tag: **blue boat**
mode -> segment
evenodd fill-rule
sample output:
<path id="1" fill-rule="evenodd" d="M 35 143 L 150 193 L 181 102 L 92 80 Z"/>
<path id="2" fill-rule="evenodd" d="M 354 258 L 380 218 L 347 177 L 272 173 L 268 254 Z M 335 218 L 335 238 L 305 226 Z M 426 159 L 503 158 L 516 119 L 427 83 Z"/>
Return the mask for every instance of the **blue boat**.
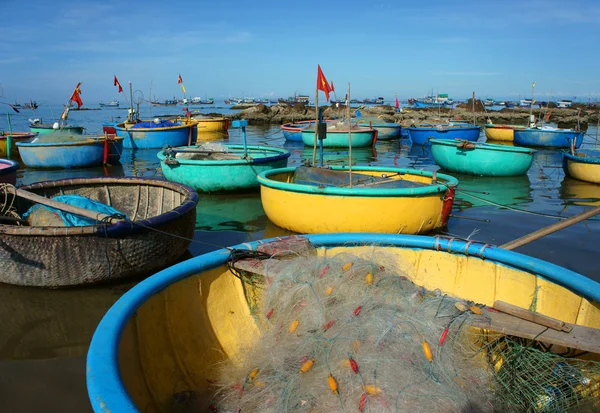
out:
<path id="1" fill-rule="evenodd" d="M 463 174 L 483 176 L 514 176 L 526 174 L 533 162 L 533 155 L 536 151 L 528 148 L 482 143 L 477 143 L 430 139 L 432 156 L 437 164 L 444 170 Z"/>
<path id="2" fill-rule="evenodd" d="M 247 156 L 244 156 L 244 145 L 223 144 L 219 146 L 221 150 L 205 149 L 201 146 L 194 146 L 178 148 L 167 148 L 156 155 L 160 159 L 162 172 L 165 178 L 170 181 L 184 184 L 193 188 L 197 191 L 213 193 L 218 192 L 259 189 L 257 175 L 270 169 L 286 167 L 290 153 L 283 149 L 260 146 L 247 146 Z"/>
<path id="3" fill-rule="evenodd" d="M 408 128 L 408 133 L 413 143 L 419 145 L 427 145 L 430 138 L 437 139 L 453 140 L 457 139 L 475 142 L 478 140 L 480 133 L 480 127 L 469 123 L 450 123 L 446 124 L 425 124 Z"/>
<path id="4" fill-rule="evenodd" d="M 313 121 L 298 121 L 300 122 L 295 122 L 283 124 L 281 128 L 284 138 L 289 141 L 293 141 L 302 142 L 302 130 L 307 128 L 316 122 Z"/>
<path id="5" fill-rule="evenodd" d="M 71 168 L 100 166 L 106 163 L 113 163 L 119 161 L 123 148 L 123 138 L 117 137 L 74 135 L 57 134 L 43 135 L 32 140 L 17 143 L 22 161 L 27 167 L 36 168 Z"/>
<path id="6" fill-rule="evenodd" d="M 539 128 L 530 128 L 515 130 L 514 133 L 514 145 L 537 147 L 568 148 L 572 147 L 572 143 L 574 140 L 574 147 L 579 148 L 583 141 L 584 132 L 567 129 L 545 127 Z"/>
<path id="7" fill-rule="evenodd" d="M 195 135 L 193 126 L 170 121 L 161 121 L 157 122 L 151 121 L 141 121 L 143 122 L 131 123 L 127 122 L 118 124 L 115 127 L 116 135 L 124 138 L 123 147 L 130 149 L 158 149 L 167 146 L 175 147 L 187 145 L 192 140 Z"/>
<path id="8" fill-rule="evenodd" d="M 10 160 L 0 158 L 0 184 L 6 184 L 16 185 L 16 172 L 20 166 L 18 162 Z"/>

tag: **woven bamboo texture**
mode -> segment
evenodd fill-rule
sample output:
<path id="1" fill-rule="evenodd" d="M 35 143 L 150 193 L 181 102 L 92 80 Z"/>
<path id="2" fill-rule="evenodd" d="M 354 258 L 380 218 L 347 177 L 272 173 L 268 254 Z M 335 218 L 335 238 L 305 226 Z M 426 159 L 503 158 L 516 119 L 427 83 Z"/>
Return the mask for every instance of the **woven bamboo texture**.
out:
<path id="1" fill-rule="evenodd" d="M 104 230 L 110 230 L 113 226 L 104 224 L 82 227 L 19 227 L 11 225 L 0 225 L 0 281 L 16 285 L 55 288 L 112 281 L 135 276 L 149 275 L 174 263 L 187 249 L 193 236 L 195 226 L 197 195 L 192 189 L 180 184 L 157 180 L 132 178 L 97 178 L 93 179 L 75 179 L 37 183 L 21 188 L 48 197 L 65 194 L 78 194 L 110 205 L 126 214 L 134 222 L 116 235 L 106 236 Z M 21 215 L 33 204 L 20 198 L 16 209 Z"/>

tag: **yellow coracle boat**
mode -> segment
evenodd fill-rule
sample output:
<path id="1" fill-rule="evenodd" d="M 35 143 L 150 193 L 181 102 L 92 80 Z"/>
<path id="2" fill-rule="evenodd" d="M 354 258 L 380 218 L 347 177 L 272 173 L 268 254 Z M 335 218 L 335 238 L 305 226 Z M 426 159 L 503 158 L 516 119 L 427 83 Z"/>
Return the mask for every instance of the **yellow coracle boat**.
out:
<path id="1" fill-rule="evenodd" d="M 514 129 L 524 129 L 528 126 L 514 125 L 506 125 L 486 124 L 484 130 L 485 130 L 485 134 L 488 140 L 510 142 L 514 142 Z"/>
<path id="2" fill-rule="evenodd" d="M 261 187 L 261 200 L 267 216 L 277 226 L 300 233 L 355 232 L 401 233 L 410 234 L 426 233 L 446 225 L 454 199 L 454 188 L 459 182 L 451 176 L 424 171 L 389 167 L 352 167 L 352 186 L 348 185 L 350 177 L 347 167 L 336 166 L 331 169 L 309 168 L 283 168 L 267 171 L 257 176 Z"/>
<path id="3" fill-rule="evenodd" d="M 185 117 L 177 118 L 177 121 L 187 125 L 194 125 L 194 130 L 191 143 L 200 142 L 219 140 L 228 138 L 229 119 L 222 117 L 214 117 L 196 116 L 191 118 Z"/>
<path id="4" fill-rule="evenodd" d="M 481 323 L 495 323 L 501 314 L 480 307 L 494 305 L 498 300 L 560 320 L 565 331 L 555 331 L 534 323 L 515 318 L 505 325 L 508 334 L 520 334 L 527 342 L 514 341 L 515 347 L 494 348 L 504 352 L 502 357 L 487 362 L 500 372 L 510 361 L 520 363 L 528 375 L 517 377 L 517 371 L 510 370 L 513 389 L 503 389 L 509 393 L 515 393 L 526 387 L 535 392 L 517 411 L 532 412 L 565 411 L 599 401 L 598 379 L 599 363 L 581 360 L 597 358 L 600 321 L 600 285 L 581 275 L 547 262 L 495 247 L 453 239 L 419 236 L 375 234 L 322 234 L 307 236 L 319 258 L 329 258 L 343 252 L 372 261 L 383 256 L 396 263 L 410 281 L 430 291 L 481 304 L 472 310 L 475 314 L 484 310 Z M 167 269 L 142 282 L 128 292 L 108 311 L 95 332 L 87 357 L 87 382 L 89 397 L 95 412 L 122 412 L 217 411 L 211 400 L 220 387 L 215 387 L 214 366 L 228 359 L 238 359 L 246 344 L 257 339 L 262 318 L 254 306 L 262 297 L 249 295 L 252 289 L 231 272 L 231 250 L 219 250 L 187 261 Z M 438 355 L 442 344 L 431 344 L 429 367 L 433 378 L 438 370 Z M 569 343 L 584 352 L 565 352 L 559 357 L 551 346 L 555 342 Z M 261 247 L 262 241 L 237 246 L 232 250 L 247 253 Z M 545 351 L 531 349 L 535 339 L 551 344 Z M 388 400 L 393 409 L 396 394 L 384 394 L 378 396 Z M 537 362 L 543 358 L 550 363 L 523 366 L 524 362 L 532 359 Z M 486 327 L 473 327 L 485 343 Z M 252 385 L 240 389 L 253 392 Z"/>
<path id="5" fill-rule="evenodd" d="M 600 150 L 596 149 L 587 149 L 583 150 L 580 150 L 571 154 L 566 152 L 563 155 L 563 167 L 565 174 L 579 180 L 596 184 L 600 184 Z"/>
<path id="6" fill-rule="evenodd" d="M 27 132 L 13 132 L 11 136 L 12 142 L 11 153 L 11 157 L 18 156 L 18 147 L 16 146 L 16 142 L 23 141 L 34 138 L 38 134 Z M 7 157 L 8 152 L 7 149 L 7 140 L 8 134 L 5 132 L 0 132 L 0 157 Z"/>

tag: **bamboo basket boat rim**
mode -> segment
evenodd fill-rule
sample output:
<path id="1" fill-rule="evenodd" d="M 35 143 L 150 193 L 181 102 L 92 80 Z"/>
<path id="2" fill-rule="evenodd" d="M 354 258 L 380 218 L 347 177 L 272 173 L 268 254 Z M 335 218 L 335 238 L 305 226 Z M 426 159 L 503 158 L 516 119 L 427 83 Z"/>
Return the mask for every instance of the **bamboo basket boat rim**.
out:
<path id="1" fill-rule="evenodd" d="M 277 181 L 268 177 L 277 174 L 285 174 L 293 173 L 297 167 L 287 167 L 268 170 L 263 172 L 257 176 L 258 183 L 263 186 L 288 192 L 303 193 L 317 195 L 324 195 L 358 197 L 413 197 L 426 196 L 445 193 L 449 187 L 454 187 L 458 185 L 458 180 L 452 176 L 440 173 L 436 173 L 437 180 L 445 181 L 444 183 L 430 184 L 422 187 L 412 188 L 408 188 L 344 187 L 320 187 L 316 185 L 310 185 Z M 429 177 L 433 178 L 433 172 L 406 168 L 371 166 L 353 166 L 351 170 L 355 172 L 368 171 L 372 171 Z M 345 166 L 332 166 L 331 169 L 335 171 L 349 171 L 349 168 Z"/>
<path id="2" fill-rule="evenodd" d="M 170 131 L 182 129 L 186 129 L 192 126 L 188 124 L 180 124 L 182 125 L 175 124 L 172 126 L 157 128 L 133 128 L 125 126 L 125 122 L 114 125 L 114 127 L 117 131 L 132 132 L 141 132 L 148 133 L 146 132 L 165 131 Z"/>
<path id="3" fill-rule="evenodd" d="M 28 139 L 36 137 L 39 134 L 36 132 L 18 132 L 8 133 L 5 131 L 0 131 L 0 140 L 6 140 L 10 135 L 11 139 Z"/>
<path id="4" fill-rule="evenodd" d="M 193 166 L 214 166 L 237 165 L 250 165 L 269 162 L 273 162 L 291 157 L 291 153 L 284 149 L 265 146 L 248 145 L 247 147 L 249 154 L 253 151 L 256 153 L 262 152 L 263 153 L 271 152 L 277 155 L 267 156 L 259 158 L 254 158 L 250 160 L 239 158 L 241 159 L 223 160 L 198 160 L 175 158 L 179 164 Z M 234 154 L 243 153 L 244 146 L 236 144 L 224 144 L 222 145 L 235 150 Z M 162 164 L 166 158 L 164 151 L 156 153 Z M 180 148 L 198 148 L 200 145 L 194 145 L 192 146 L 185 146 Z M 172 149 L 178 149 L 176 147 Z"/>
<path id="5" fill-rule="evenodd" d="M 52 123 L 39 123 L 37 124 L 30 124 L 30 128 L 47 129 L 52 129 L 58 131 L 68 129 L 85 129 L 85 127 L 83 126 L 71 125 L 64 125 L 62 126 L 58 129 L 54 129 L 54 124 Z"/>
<path id="6" fill-rule="evenodd" d="M 75 227 L 19 226 L 0 224 L 0 234 L 5 235 L 30 237 L 43 236 L 53 237 L 58 236 L 79 236 L 84 235 L 106 237 L 121 237 L 145 231 L 147 226 L 153 228 L 177 219 L 196 207 L 198 200 L 198 195 L 196 191 L 188 186 L 178 183 L 157 179 L 130 177 L 103 177 L 99 178 L 78 178 L 39 182 L 24 186 L 19 188 L 24 190 L 34 192 L 41 189 L 85 185 L 130 185 L 162 187 L 177 192 L 185 196 L 180 205 L 170 210 L 149 218 L 132 221 L 123 221 L 112 224 L 101 223 L 94 225 Z"/>
<path id="7" fill-rule="evenodd" d="M 410 131 L 436 131 L 459 130 L 463 131 L 468 130 L 481 130 L 481 126 L 475 126 L 477 125 L 456 123 L 454 124 L 426 124 L 415 126 L 406 127 Z"/>
<path id="8" fill-rule="evenodd" d="M 144 280 L 123 295 L 108 311 L 100 322 L 93 336 L 87 356 L 86 380 L 89 398 L 96 413 L 108 411 L 131 412 L 139 410 L 127 390 L 120 373 L 119 364 L 119 343 L 122 333 L 130 318 L 149 298 L 181 280 L 225 264 L 230 255 L 230 249 L 221 249 L 188 260 L 168 268 Z M 592 301 L 600 302 L 600 284 L 578 273 L 539 259 L 485 244 L 457 239 L 425 236 L 393 234 L 338 233 L 305 235 L 314 246 L 321 247 L 376 245 L 382 247 L 398 247 L 419 250 L 435 250 L 455 254 L 473 256 L 533 274 L 564 287 L 578 295 Z M 234 249 L 255 250 L 259 244 L 277 240 L 273 238 L 233 246 Z"/>
<path id="9" fill-rule="evenodd" d="M 581 163 L 592 164 L 596 164 L 600 165 L 600 150 L 596 149 L 587 149 L 583 151 L 579 151 L 574 155 L 573 155 L 566 151 L 563 152 L 563 156 L 568 159 L 575 162 Z M 584 156 L 583 157 L 577 156 L 578 153 L 585 154 L 585 151 L 590 151 L 590 150 L 594 151 L 598 151 L 598 157 L 594 157 Z"/>
<path id="10" fill-rule="evenodd" d="M 511 146 L 496 144 L 473 142 L 468 143 L 475 146 L 475 148 L 468 148 L 463 151 L 469 151 L 477 149 L 503 152 L 518 153 L 526 155 L 532 155 L 537 151 L 530 148 L 514 146 Z M 456 146 L 460 144 L 461 141 L 457 140 L 445 140 L 441 139 L 429 138 L 429 142 L 434 146 L 436 145 L 453 147 L 457 149 L 462 149 Z"/>

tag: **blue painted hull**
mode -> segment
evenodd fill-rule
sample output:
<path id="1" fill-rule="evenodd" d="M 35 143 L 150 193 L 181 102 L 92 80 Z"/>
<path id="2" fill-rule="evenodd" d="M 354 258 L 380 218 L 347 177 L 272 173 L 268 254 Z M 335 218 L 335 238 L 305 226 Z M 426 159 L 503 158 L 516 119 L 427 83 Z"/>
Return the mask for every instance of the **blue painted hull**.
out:
<path id="1" fill-rule="evenodd" d="M 445 127 L 408 127 L 408 133 L 413 143 L 419 145 L 428 145 L 428 138 L 438 139 L 453 140 L 457 139 L 470 141 L 475 143 L 478 139 L 480 134 L 480 126 L 460 127 Z"/>
<path id="2" fill-rule="evenodd" d="M 270 169 L 286 167 L 290 153 L 282 149 L 258 146 L 248 146 L 248 152 L 250 159 L 212 160 L 197 160 L 176 158 L 178 163 L 174 165 L 164 162 L 167 158 L 162 150 L 157 155 L 161 162 L 161 167 L 164 177 L 170 181 L 184 184 L 193 188 L 197 191 L 210 193 L 258 189 L 257 175 Z M 243 145 L 227 145 L 230 154 L 243 155 Z"/>
<path id="3" fill-rule="evenodd" d="M 451 107 L 452 105 L 453 104 L 441 103 L 427 103 L 416 101 L 412 105 L 416 108 L 423 108 L 442 107 Z"/>
<path id="4" fill-rule="evenodd" d="M 565 148 L 571 148 L 571 141 L 575 140 L 575 148 L 579 148 L 583 141 L 584 132 L 564 130 L 540 129 L 531 129 L 518 130 L 514 130 L 514 144 L 522 146 L 542 147 Z"/>
<path id="5" fill-rule="evenodd" d="M 194 137 L 194 132 L 192 126 L 181 125 L 164 128 L 140 128 L 134 129 L 124 126 L 124 124 L 120 124 L 115 127 L 117 136 L 124 137 L 123 147 L 130 149 L 159 149 L 165 146 L 177 147 L 187 145 L 191 134 L 192 140 Z"/>
<path id="6" fill-rule="evenodd" d="M 475 148 L 463 147 L 460 143 L 444 140 L 431 140 L 431 152 L 436 163 L 444 170 L 464 174 L 482 176 L 516 176 L 526 174 L 532 164 L 535 151 L 531 149 L 482 143 L 475 144 Z"/>
<path id="7" fill-rule="evenodd" d="M 292 131 L 286 130 L 282 130 L 284 138 L 289 141 L 300 142 L 302 141 L 302 136 L 301 129 L 296 130 L 298 131 Z"/>
<path id="8" fill-rule="evenodd" d="M 307 121 L 305 122 L 288 123 L 281 126 L 282 132 L 285 139 L 289 141 L 300 142 L 302 141 L 302 130 L 303 130 L 312 125 L 314 125 L 315 121 Z"/>
<path id="9" fill-rule="evenodd" d="M 104 142 L 90 139 L 80 142 L 56 143 L 41 143 L 17 142 L 21 158 L 23 162 L 27 167 L 36 168 L 72 168 L 102 166 L 104 159 Z M 123 149 L 123 140 L 111 141 L 108 162 L 118 162 Z"/>

